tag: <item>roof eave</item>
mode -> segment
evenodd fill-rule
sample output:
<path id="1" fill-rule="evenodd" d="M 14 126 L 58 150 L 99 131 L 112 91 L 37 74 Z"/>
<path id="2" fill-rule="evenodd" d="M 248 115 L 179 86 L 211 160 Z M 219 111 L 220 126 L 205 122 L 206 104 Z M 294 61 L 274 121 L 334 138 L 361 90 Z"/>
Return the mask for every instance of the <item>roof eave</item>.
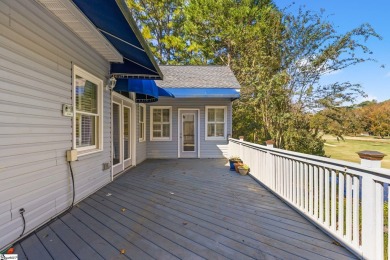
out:
<path id="1" fill-rule="evenodd" d="M 35 0 L 40 4 L 51 12 L 55 16 L 73 32 L 102 56 L 109 62 L 123 62 L 123 57 L 112 45 L 97 29 L 89 19 L 79 9 L 73 2 L 66 0 Z M 74 17 L 74 20 L 70 20 L 69 17 Z"/>

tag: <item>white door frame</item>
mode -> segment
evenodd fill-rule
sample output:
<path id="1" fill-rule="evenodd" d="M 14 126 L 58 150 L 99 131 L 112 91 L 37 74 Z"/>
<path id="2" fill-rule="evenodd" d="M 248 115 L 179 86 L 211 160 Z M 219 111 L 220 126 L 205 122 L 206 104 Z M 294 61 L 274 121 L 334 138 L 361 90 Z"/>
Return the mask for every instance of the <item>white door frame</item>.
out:
<path id="1" fill-rule="evenodd" d="M 114 165 L 113 159 L 114 151 L 114 130 L 113 127 L 111 133 L 112 137 L 111 139 L 112 151 L 111 158 L 112 172 L 115 176 L 117 174 L 113 172 L 118 168 L 123 170 L 123 156 L 122 149 L 123 151 L 122 144 L 122 109 L 121 102 L 113 101 L 112 100 L 111 109 L 111 120 L 114 127 L 114 123 L 115 124 L 113 116 L 113 110 L 114 104 L 118 106 L 119 108 L 119 121 L 118 125 L 119 129 L 119 163 Z"/>
<path id="2" fill-rule="evenodd" d="M 200 109 L 196 108 L 179 108 L 178 111 L 178 158 L 181 158 L 181 148 L 180 133 L 182 125 L 181 114 L 180 112 L 184 110 L 193 111 L 197 111 L 197 152 L 198 150 L 197 158 L 200 158 Z"/>
<path id="3" fill-rule="evenodd" d="M 122 173 L 125 169 L 124 165 L 123 144 L 123 108 L 126 107 L 130 108 L 131 121 L 130 122 L 130 129 L 131 141 L 130 139 L 131 147 L 130 151 L 131 155 L 131 159 L 127 159 L 131 161 L 130 166 L 136 166 L 136 140 L 137 138 L 136 133 L 137 125 L 136 104 L 133 100 L 129 99 L 118 93 L 112 92 L 111 110 L 112 108 L 112 103 L 116 103 L 120 105 L 120 145 L 121 153 L 122 169 Z M 118 174 L 114 174 L 113 166 L 112 153 L 110 159 L 112 167 L 111 172 L 111 179 L 113 180 L 115 175 L 115 177 L 120 175 L 120 171 Z M 113 151 L 113 131 L 111 131 L 111 151 Z M 113 111 L 111 111 L 111 129 L 113 129 L 113 121 L 112 119 Z"/>
<path id="4" fill-rule="evenodd" d="M 132 110 L 133 110 L 131 106 L 131 105 L 122 102 L 122 126 L 124 126 L 124 109 L 127 108 L 129 109 L 130 115 L 129 113 L 130 119 L 130 123 L 129 121 L 130 127 L 129 132 L 130 130 L 130 136 L 129 140 L 130 144 L 129 150 L 130 154 L 130 158 L 126 159 L 124 159 L 124 147 L 123 145 L 122 151 L 123 161 L 122 159 L 123 167 L 122 171 L 123 170 L 128 167 L 132 165 L 133 149 L 133 131 L 132 126 L 133 122 L 132 117 L 133 119 Z M 121 134 L 124 138 L 124 134 L 123 127 L 121 127 Z M 124 144 L 124 142 L 121 143 Z"/>

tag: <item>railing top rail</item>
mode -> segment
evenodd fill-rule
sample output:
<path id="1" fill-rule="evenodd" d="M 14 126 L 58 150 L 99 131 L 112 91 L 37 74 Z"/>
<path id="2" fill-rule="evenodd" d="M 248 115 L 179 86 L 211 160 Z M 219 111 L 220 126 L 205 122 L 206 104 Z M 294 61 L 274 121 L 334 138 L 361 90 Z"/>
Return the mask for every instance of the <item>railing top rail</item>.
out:
<path id="1" fill-rule="evenodd" d="M 350 162 L 318 156 L 300 153 L 276 148 L 272 148 L 262 145 L 252 143 L 231 138 L 229 138 L 229 141 L 238 144 L 242 144 L 242 145 L 273 154 L 279 156 L 284 156 L 295 160 L 309 163 L 314 165 L 318 165 L 323 167 L 327 167 L 335 169 L 348 169 L 348 171 L 362 172 L 372 174 L 384 178 L 388 179 L 390 176 L 390 170 L 386 169 L 378 168 L 371 168 L 365 167 L 357 163 Z"/>

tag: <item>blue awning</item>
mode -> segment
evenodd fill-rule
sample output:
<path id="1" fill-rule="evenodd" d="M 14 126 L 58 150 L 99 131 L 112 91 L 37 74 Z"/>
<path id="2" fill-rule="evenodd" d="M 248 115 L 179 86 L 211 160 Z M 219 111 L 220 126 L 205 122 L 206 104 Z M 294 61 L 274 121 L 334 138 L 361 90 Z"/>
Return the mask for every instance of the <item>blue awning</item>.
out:
<path id="1" fill-rule="evenodd" d="M 119 52 L 123 55 L 124 63 L 120 64 L 116 63 L 111 63 L 111 74 L 116 75 L 117 78 L 125 78 L 134 76 L 147 78 L 149 77 L 158 79 L 162 79 L 162 74 L 154 58 L 133 19 L 128 8 L 123 0 L 72 0 L 76 5 Z"/>
<path id="2" fill-rule="evenodd" d="M 153 80 L 133 79 L 118 79 L 114 90 L 118 92 L 132 92 L 136 93 L 136 103 L 147 103 L 156 102 L 160 96 L 165 96 L 174 98 L 175 96 L 171 93 L 157 86 Z"/>
<path id="3" fill-rule="evenodd" d="M 224 88 L 163 88 L 167 91 L 171 93 L 176 97 L 174 98 L 227 98 L 236 99 L 240 97 L 240 90 L 238 89 Z"/>

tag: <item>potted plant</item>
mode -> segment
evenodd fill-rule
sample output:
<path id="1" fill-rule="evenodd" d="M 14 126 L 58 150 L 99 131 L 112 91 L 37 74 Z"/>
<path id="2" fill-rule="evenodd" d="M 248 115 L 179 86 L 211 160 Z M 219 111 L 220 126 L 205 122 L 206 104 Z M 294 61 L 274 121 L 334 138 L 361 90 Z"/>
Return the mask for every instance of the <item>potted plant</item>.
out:
<path id="1" fill-rule="evenodd" d="M 238 166 L 238 170 L 241 176 L 242 175 L 246 175 L 249 171 L 249 166 L 245 164 L 244 164 L 240 166 Z"/>
<path id="2" fill-rule="evenodd" d="M 234 164 L 234 171 L 235 169 L 236 173 L 239 173 L 238 167 L 242 166 L 243 165 L 244 165 L 242 161 L 240 161 L 235 163 Z"/>
<path id="3" fill-rule="evenodd" d="M 230 170 L 234 171 L 235 170 L 234 163 L 241 162 L 242 164 L 242 159 L 241 161 L 240 157 L 236 156 L 233 156 L 229 158 L 230 168 Z"/>

